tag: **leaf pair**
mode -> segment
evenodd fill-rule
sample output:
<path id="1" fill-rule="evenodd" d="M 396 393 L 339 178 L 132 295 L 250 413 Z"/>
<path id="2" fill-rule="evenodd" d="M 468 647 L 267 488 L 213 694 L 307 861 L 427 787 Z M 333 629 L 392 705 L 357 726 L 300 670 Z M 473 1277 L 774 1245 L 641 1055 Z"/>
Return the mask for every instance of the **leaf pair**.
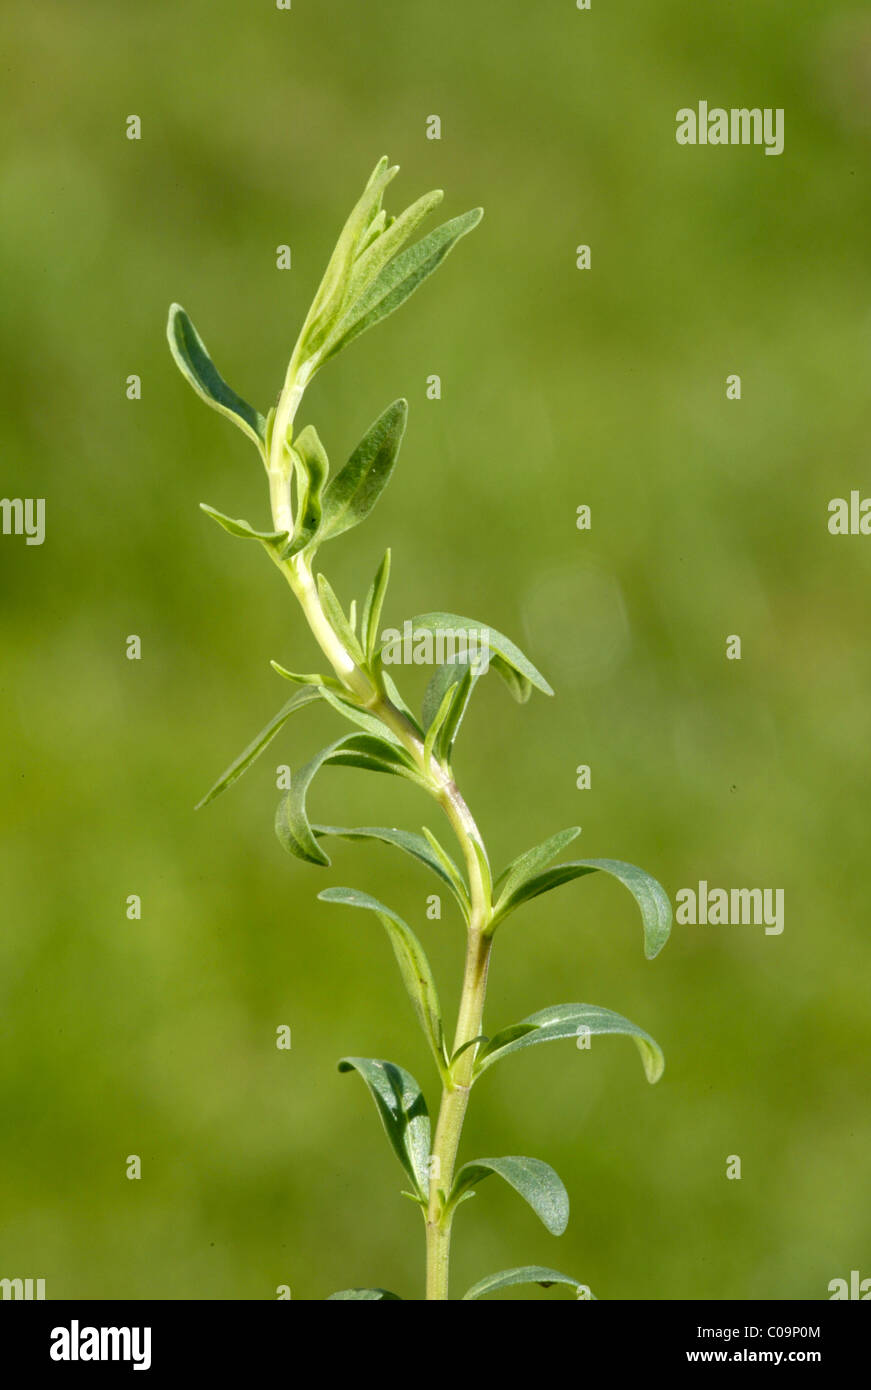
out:
<path id="1" fill-rule="evenodd" d="M 670 933 L 672 917 L 670 900 L 657 880 L 636 866 L 612 859 L 592 859 L 578 860 L 548 868 L 552 861 L 580 832 L 580 827 L 572 827 L 556 834 L 532 849 L 525 852 L 509 864 L 495 884 L 498 894 L 490 927 L 490 932 L 512 912 L 524 903 L 556 887 L 591 873 L 603 872 L 617 879 L 631 892 L 639 907 L 643 923 L 645 956 L 652 960 L 663 947 Z"/>

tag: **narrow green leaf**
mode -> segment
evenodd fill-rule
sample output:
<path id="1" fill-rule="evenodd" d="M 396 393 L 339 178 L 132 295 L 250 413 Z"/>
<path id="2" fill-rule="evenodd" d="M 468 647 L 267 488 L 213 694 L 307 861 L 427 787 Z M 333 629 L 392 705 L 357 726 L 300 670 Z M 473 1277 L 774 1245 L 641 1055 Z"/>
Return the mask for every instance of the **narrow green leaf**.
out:
<path id="1" fill-rule="evenodd" d="M 371 1289 L 359 1288 L 353 1288 L 334 1293 L 328 1296 L 327 1301 L 384 1301 L 388 1300 L 403 1301 L 399 1296 L 387 1290 L 378 1288 Z"/>
<path id="2" fill-rule="evenodd" d="M 305 686 L 310 685 L 327 688 L 333 692 L 343 693 L 345 688 L 337 679 L 331 676 L 324 676 L 318 673 L 301 674 L 292 672 L 275 661 L 270 661 L 270 666 L 283 678 L 291 683 Z"/>
<path id="3" fill-rule="evenodd" d="M 252 765 L 284 725 L 293 713 L 319 698 L 318 691 L 314 689 L 304 689 L 289 700 L 256 736 L 236 759 L 229 765 L 210 789 L 198 803 L 195 809 L 200 809 L 208 804 L 241 777 L 246 770 Z"/>
<path id="4" fill-rule="evenodd" d="M 425 735 L 419 722 L 413 712 L 407 704 L 389 673 L 385 670 L 381 670 L 380 679 L 384 690 L 387 696 L 396 708 L 400 710 L 407 719 L 414 730 L 421 738 Z"/>
<path id="5" fill-rule="evenodd" d="M 420 1086 L 408 1071 L 389 1061 L 346 1056 L 337 1064 L 340 1072 L 357 1071 L 366 1083 L 374 1100 L 391 1145 L 418 1193 L 424 1198 L 428 1197 L 429 1187 L 428 1163 L 431 1150 L 431 1130 L 428 1110 Z"/>
<path id="6" fill-rule="evenodd" d="M 551 1234 L 560 1235 L 565 1231 L 569 1217 L 569 1197 L 562 1180 L 548 1164 L 536 1159 L 516 1155 L 498 1158 L 483 1158 L 465 1164 L 456 1176 L 450 1196 L 450 1205 L 455 1206 L 462 1196 L 493 1174 L 497 1174 L 527 1201 Z"/>
<path id="7" fill-rule="evenodd" d="M 331 539 L 361 523 L 370 513 L 390 479 L 399 451 L 407 419 L 408 403 L 403 399 L 398 399 L 391 404 L 369 428 L 345 465 L 329 484 L 324 494 L 320 541 Z"/>
<path id="8" fill-rule="evenodd" d="M 380 618 L 389 579 L 391 562 L 391 552 L 388 547 L 365 598 L 361 619 L 361 641 L 367 660 L 370 661 L 374 653 L 377 641 Z"/>
<path id="9" fill-rule="evenodd" d="M 451 698 L 443 722 L 436 736 L 436 755 L 450 766 L 452 760 L 454 744 L 474 687 L 480 673 L 474 666 L 468 666 L 461 680 L 452 690 Z"/>
<path id="10" fill-rule="evenodd" d="M 585 1004 L 564 1004 L 537 1012 L 493 1036 L 478 1054 L 475 1066 L 476 1078 L 497 1061 L 523 1048 L 545 1042 L 579 1036 L 579 1029 L 584 1028 L 592 1035 L 620 1034 L 631 1036 L 637 1045 L 648 1081 L 652 1083 L 658 1081 L 664 1069 L 664 1058 L 660 1047 L 649 1034 L 619 1014 L 599 1007 Z"/>
<path id="11" fill-rule="evenodd" d="M 200 508 L 224 529 L 231 534 L 238 537 L 257 540 L 265 543 L 272 544 L 286 540 L 287 532 L 259 531 L 255 529 L 245 520 L 231 518 L 204 503 L 200 503 Z"/>
<path id="12" fill-rule="evenodd" d="M 351 734 L 321 749 L 313 759 L 291 777 L 291 785 L 277 808 L 275 823 L 276 834 L 283 847 L 294 856 L 321 866 L 329 866 L 331 861 L 318 844 L 308 818 L 306 807 L 308 788 L 321 767 L 330 763 L 404 776 L 415 781 L 419 780 L 403 751 L 369 734 Z"/>
<path id="13" fill-rule="evenodd" d="M 637 902 L 642 916 L 645 956 L 652 960 L 663 947 L 670 933 L 672 918 L 671 902 L 659 882 L 636 866 L 610 859 L 590 859 L 569 862 L 546 870 L 518 883 L 510 894 L 503 890 L 490 930 L 523 903 L 567 882 L 597 871 L 609 874 L 627 887 Z"/>
<path id="14" fill-rule="evenodd" d="M 442 190 L 434 190 L 423 195 L 407 208 L 361 252 L 353 268 L 348 295 L 348 304 L 353 305 L 361 294 L 368 289 L 384 267 L 403 247 L 420 224 L 442 200 L 444 195 Z"/>
<path id="15" fill-rule="evenodd" d="M 399 741 L 393 733 L 379 718 L 365 710 L 358 707 L 349 700 L 326 688 L 322 692 L 324 700 L 346 719 L 375 736 L 384 739 L 399 748 Z"/>
<path id="16" fill-rule="evenodd" d="M 514 859 L 506 868 L 496 881 L 495 888 L 505 900 L 509 899 L 520 885 L 545 867 L 570 843 L 581 833 L 581 827 L 571 827 L 553 835 L 539 845 L 526 851 Z"/>
<path id="17" fill-rule="evenodd" d="M 470 650 L 470 644 L 473 639 L 478 651 L 483 641 L 489 649 L 489 664 L 505 679 L 515 697 L 521 698 L 520 692 L 533 686 L 549 696 L 554 691 L 538 670 L 511 640 L 495 629 L 472 619 L 449 613 L 433 612 L 416 616 L 411 620 L 413 632 L 426 629 L 441 637 L 441 648 L 446 662 L 452 662 Z M 513 673 L 512 679 L 506 679 L 509 671 Z"/>
<path id="18" fill-rule="evenodd" d="M 438 267 L 459 239 L 479 224 L 484 210 L 477 208 L 448 221 L 408 248 L 402 251 L 386 264 L 366 291 L 351 305 L 325 344 L 322 361 L 329 360 L 362 333 L 396 310 Z"/>
<path id="19" fill-rule="evenodd" d="M 347 828 L 325 825 L 312 825 L 313 833 L 320 838 L 330 836 L 352 840 L 374 839 L 395 847 L 424 864 L 444 882 L 457 897 L 461 907 L 466 911 L 468 902 L 461 879 L 458 881 L 455 866 L 453 876 L 446 867 L 444 859 L 436 853 L 426 838 L 415 833 L 388 827 L 369 827 Z"/>
<path id="20" fill-rule="evenodd" d="M 215 367 L 201 338 L 183 307 L 175 303 L 170 306 L 167 328 L 168 343 L 174 359 L 182 374 L 201 398 L 236 424 L 261 450 L 265 437 L 265 418 L 228 386 Z"/>
<path id="21" fill-rule="evenodd" d="M 435 742 L 451 708 L 458 686 L 455 682 L 447 688 L 443 696 L 441 703 L 432 720 L 427 730 L 424 745 L 424 767 L 428 769 Z"/>
<path id="22" fill-rule="evenodd" d="M 329 469 L 327 454 L 315 428 L 310 425 L 304 428 L 294 442 L 291 451 L 297 476 L 298 512 L 291 545 L 283 553 L 281 558 L 286 558 L 306 548 L 317 538 L 322 515 L 322 495 Z"/>
<path id="23" fill-rule="evenodd" d="M 573 1288 L 580 1294 L 582 1290 L 586 1297 L 595 1301 L 593 1296 L 586 1287 L 572 1277 L 542 1266 L 526 1266 L 507 1270 L 488 1276 L 469 1288 L 463 1296 L 463 1300 L 476 1300 L 507 1287 L 538 1284 L 545 1288 L 554 1285 L 563 1285 Z"/>
<path id="24" fill-rule="evenodd" d="M 423 825 L 422 834 L 453 885 L 458 900 L 463 908 L 467 921 L 470 913 L 470 903 L 468 886 L 463 875 L 453 859 L 440 843 L 436 837 L 427 827 Z"/>
<path id="25" fill-rule="evenodd" d="M 349 621 L 329 582 L 323 574 L 317 574 L 317 589 L 325 613 L 334 631 L 357 664 L 362 665 L 365 661 L 364 653 Z"/>
<path id="26" fill-rule="evenodd" d="M 406 988 L 425 1036 L 428 1040 L 439 1069 L 442 1074 L 447 1061 L 442 1018 L 437 989 L 425 951 L 413 931 L 399 915 L 370 895 L 345 887 L 332 887 L 318 894 L 320 900 L 364 909 L 373 912 L 381 922 L 390 940 Z"/>

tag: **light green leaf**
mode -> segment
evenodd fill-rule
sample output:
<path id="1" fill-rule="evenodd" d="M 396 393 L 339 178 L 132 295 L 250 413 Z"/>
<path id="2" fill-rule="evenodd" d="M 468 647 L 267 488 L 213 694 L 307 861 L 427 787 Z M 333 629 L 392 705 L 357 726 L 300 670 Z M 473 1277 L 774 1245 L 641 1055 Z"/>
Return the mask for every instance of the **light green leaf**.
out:
<path id="1" fill-rule="evenodd" d="M 319 539 L 324 542 L 361 523 L 370 513 L 390 479 L 398 454 L 407 421 L 408 403 L 403 399 L 398 399 L 391 404 L 369 428 L 343 468 L 329 483 L 323 496 L 323 514 Z"/>
<path id="2" fill-rule="evenodd" d="M 329 582 L 323 574 L 317 574 L 317 588 L 323 609 L 334 631 L 357 664 L 362 665 L 365 659 L 362 649 L 354 631 L 342 607 Z"/>
<path id="3" fill-rule="evenodd" d="M 426 838 L 415 833 L 388 827 L 369 827 L 347 828 L 325 825 L 313 825 L 313 833 L 319 837 L 331 836 L 351 840 L 374 839 L 395 847 L 427 866 L 454 892 L 465 914 L 468 906 L 468 900 L 456 869 L 442 850 L 440 857 Z M 453 875 L 447 867 L 445 860 L 452 867 Z"/>
<path id="4" fill-rule="evenodd" d="M 426 826 L 422 826 L 422 832 L 427 842 L 453 885 L 455 893 L 468 921 L 471 909 L 468 886 L 464 877 L 452 858 L 440 843 L 436 837 Z"/>
<path id="5" fill-rule="evenodd" d="M 429 769 L 430 761 L 437 738 L 444 724 L 452 705 L 458 687 L 455 682 L 445 690 L 442 700 L 427 730 L 424 743 L 423 764 L 425 768 Z"/>
<path id="6" fill-rule="evenodd" d="M 391 1145 L 420 1197 L 427 1199 L 429 1191 L 428 1162 L 431 1150 L 431 1127 L 426 1103 L 419 1085 L 408 1071 L 389 1061 L 346 1056 L 337 1064 L 340 1072 L 357 1071 L 365 1081 L 374 1100 Z"/>
<path id="7" fill-rule="evenodd" d="M 483 209 L 477 208 L 446 222 L 410 247 L 401 252 L 386 264 L 366 291 L 351 305 L 325 344 L 321 361 L 329 360 L 362 333 L 396 310 L 437 268 L 459 239 L 477 225 L 483 214 Z"/>
<path id="8" fill-rule="evenodd" d="M 304 428 L 294 442 L 291 451 L 297 476 L 298 512 L 292 542 L 281 555 L 284 559 L 306 548 L 317 538 L 322 515 L 322 493 L 329 469 L 327 454 L 315 428 L 310 425 Z"/>
<path id="9" fill-rule="evenodd" d="M 549 1165 L 537 1159 L 515 1156 L 497 1158 L 483 1158 L 465 1164 L 456 1176 L 449 1200 L 454 1207 L 461 1197 L 492 1174 L 497 1174 L 527 1201 L 552 1235 L 560 1235 L 565 1231 L 569 1216 L 569 1197 L 561 1179 Z"/>
<path id="10" fill-rule="evenodd" d="M 262 450 L 265 433 L 265 418 L 233 391 L 219 374 L 191 320 L 183 308 L 175 303 L 170 306 L 167 328 L 167 337 L 173 357 L 182 374 L 201 398 L 236 424 Z"/>
<path id="11" fill-rule="evenodd" d="M 403 1301 L 399 1296 L 387 1290 L 378 1288 L 373 1289 L 353 1288 L 334 1293 L 328 1296 L 327 1301 L 345 1301 L 349 1300 L 360 1301 L 384 1301 L 388 1300 Z"/>
<path id="12" fill-rule="evenodd" d="M 345 887 L 334 887 L 323 891 L 318 896 L 321 901 L 342 904 L 365 909 L 374 913 L 382 923 L 389 937 L 406 988 L 424 1033 L 428 1040 L 440 1072 L 443 1074 L 447 1061 L 441 1012 L 436 985 L 424 949 L 412 930 L 399 915 L 370 895 Z"/>
<path id="13" fill-rule="evenodd" d="M 497 924 L 520 905 L 545 892 L 587 874 L 601 871 L 617 879 L 629 889 L 640 908 L 643 926 L 645 956 L 652 960 L 663 947 L 670 933 L 672 918 L 671 904 L 664 890 L 656 880 L 636 866 L 610 859 L 590 859 L 573 861 L 546 870 L 518 883 L 509 895 L 504 887 L 489 931 L 493 930 Z"/>
<path id="14" fill-rule="evenodd" d="M 378 634 L 378 627 L 389 578 L 391 562 L 391 552 L 388 547 L 365 598 L 361 619 L 361 640 L 367 661 L 371 661 L 375 651 Z"/>
<path id="15" fill-rule="evenodd" d="M 407 718 L 414 731 L 422 738 L 424 734 L 419 722 L 413 712 L 407 704 L 389 673 L 382 669 L 379 677 L 385 693 L 394 706 Z"/>
<path id="16" fill-rule="evenodd" d="M 331 676 L 324 676 L 318 673 L 301 674 L 292 672 L 275 661 L 270 661 L 270 666 L 283 678 L 291 683 L 304 686 L 309 685 L 327 688 L 334 692 L 344 693 L 345 687 L 335 678 Z"/>
<path id="17" fill-rule="evenodd" d="M 470 634 L 474 636 L 479 651 L 483 639 L 490 651 L 489 663 L 506 682 L 515 698 L 526 700 L 533 686 L 549 696 L 553 694 L 552 688 L 537 669 L 512 641 L 495 629 L 472 619 L 449 613 L 431 612 L 412 618 L 412 631 L 427 629 L 436 634 L 443 633 L 443 647 L 452 644 L 452 651 L 461 653 L 469 650 Z M 455 656 L 448 656 L 447 663 L 456 660 Z"/>
<path id="18" fill-rule="evenodd" d="M 664 1071 L 664 1058 L 660 1047 L 650 1035 L 621 1015 L 598 1006 L 576 1003 L 550 1007 L 533 1014 L 497 1033 L 486 1043 L 477 1056 L 474 1075 L 475 1079 L 497 1061 L 521 1049 L 541 1043 L 580 1036 L 579 1029 L 583 1028 L 593 1035 L 619 1034 L 631 1036 L 637 1045 L 648 1082 L 656 1083 Z"/>
<path id="19" fill-rule="evenodd" d="M 420 224 L 443 199 L 443 190 L 435 190 L 421 196 L 387 227 L 380 232 L 359 255 L 352 270 L 348 296 L 348 304 L 354 304 L 361 294 L 368 289 L 386 264 L 400 251 Z"/>
<path id="20" fill-rule="evenodd" d="M 287 532 L 259 531 L 251 527 L 250 523 L 243 519 L 234 519 L 218 511 L 207 504 L 200 503 L 200 508 L 225 530 L 235 536 L 243 538 L 254 539 L 269 544 L 273 544 L 286 540 Z"/>
<path id="21" fill-rule="evenodd" d="M 324 700 L 345 718 L 376 737 L 384 739 L 399 748 L 399 741 L 393 733 L 379 718 L 365 710 L 358 707 L 345 698 L 324 687 L 322 693 Z"/>
<path id="22" fill-rule="evenodd" d="M 276 813 L 275 830 L 280 843 L 291 854 L 308 862 L 328 867 L 331 861 L 318 844 L 309 822 L 306 806 L 308 788 L 321 767 L 330 763 L 404 776 L 416 782 L 420 781 L 403 750 L 369 734 L 351 734 L 325 747 L 307 764 L 291 776 L 291 786 L 280 802 Z"/>
<path id="23" fill-rule="evenodd" d="M 301 691 L 290 699 L 255 737 L 243 751 L 226 769 L 194 809 L 200 809 L 208 804 L 241 777 L 246 770 L 252 765 L 295 711 L 319 699 L 318 690 L 309 688 Z"/>
<path id="24" fill-rule="evenodd" d="M 463 1295 L 463 1300 L 476 1300 L 510 1286 L 538 1284 L 545 1288 L 554 1285 L 563 1285 L 571 1287 L 579 1293 L 583 1291 L 589 1299 L 595 1299 L 587 1288 L 572 1277 L 542 1266 L 527 1266 L 510 1269 L 488 1276 L 475 1284 Z"/>
<path id="25" fill-rule="evenodd" d="M 581 827 L 571 827 L 553 835 L 539 845 L 521 854 L 510 863 L 496 881 L 495 888 L 506 901 L 511 898 L 517 888 L 545 867 L 570 843 L 581 833 Z"/>

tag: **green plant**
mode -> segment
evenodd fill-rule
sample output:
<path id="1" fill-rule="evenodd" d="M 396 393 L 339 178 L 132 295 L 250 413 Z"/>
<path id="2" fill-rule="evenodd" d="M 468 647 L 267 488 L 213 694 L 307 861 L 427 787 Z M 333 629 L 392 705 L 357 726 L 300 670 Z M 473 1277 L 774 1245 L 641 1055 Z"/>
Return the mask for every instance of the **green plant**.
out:
<path id="1" fill-rule="evenodd" d="M 441 637 L 448 656 L 429 681 L 420 718 L 406 705 L 387 669 L 379 625 L 389 577 L 390 551 L 384 554 L 358 615 L 355 602 L 345 610 L 325 577 L 312 571 L 320 547 L 364 521 L 391 477 L 406 424 L 407 402 L 397 399 L 371 426 L 342 469 L 328 482 L 328 457 L 313 425 L 293 432 L 304 390 L 318 370 L 358 336 L 398 307 L 481 219 L 480 208 L 456 217 L 409 245 L 414 230 L 442 198 L 441 191 L 425 194 L 394 220 L 381 208 L 383 193 L 398 170 L 382 158 L 349 216 L 299 335 L 276 406 L 264 418 L 222 380 L 186 312 L 176 304 L 169 310 L 168 339 L 177 365 L 197 393 L 241 428 L 258 448 L 269 480 L 273 527 L 261 530 L 204 505 L 203 509 L 231 534 L 258 542 L 287 580 L 332 671 L 299 675 L 273 663 L 277 672 L 299 689 L 216 782 L 199 805 L 207 804 L 242 775 L 297 710 L 323 700 L 354 727 L 296 771 L 275 815 L 278 839 L 291 854 L 318 866 L 330 865 L 321 841 L 331 837 L 384 841 L 425 864 L 455 899 L 468 936 L 456 1031 L 450 1045 L 446 1037 L 437 988 L 423 947 L 407 923 L 372 896 L 346 887 L 327 888 L 319 898 L 375 913 L 389 936 L 404 982 L 430 1048 L 442 1089 L 434 1135 L 421 1087 L 410 1073 L 391 1061 L 346 1057 L 338 1068 L 361 1074 L 426 1222 L 426 1299 L 447 1299 L 451 1232 L 456 1209 L 486 1177 L 497 1174 L 527 1200 L 550 1231 L 559 1235 L 568 1223 L 568 1196 L 557 1174 L 542 1161 L 515 1156 L 477 1159 L 457 1169 L 458 1148 L 471 1088 L 490 1067 L 523 1047 L 557 1039 L 614 1033 L 634 1038 L 649 1082 L 660 1077 L 664 1059 L 654 1039 L 615 1012 L 583 1003 L 544 1009 L 488 1037 L 482 1032 L 487 974 L 496 929 L 517 907 L 562 884 L 601 870 L 623 882 L 640 905 L 647 958 L 657 955 L 671 930 L 671 905 L 659 884 L 639 869 L 609 858 L 554 862 L 580 831 L 573 826 L 516 857 L 494 881 L 484 842 L 451 771 L 454 743 L 469 700 L 485 670 L 495 669 L 516 699 L 526 701 L 534 689 L 553 694 L 545 679 L 520 650 L 499 632 L 453 614 L 429 613 L 413 619 L 413 630 Z M 382 827 L 348 828 L 310 823 L 306 808 L 307 789 L 322 766 L 331 763 L 404 777 L 432 797 L 445 814 L 461 852 L 458 863 L 428 828 L 419 833 Z M 519 1284 L 567 1283 L 583 1297 L 593 1296 L 579 1281 L 549 1269 L 530 1265 L 492 1275 L 465 1292 L 466 1300 Z M 350 1289 L 332 1298 L 374 1300 L 397 1297 L 381 1289 Z"/>

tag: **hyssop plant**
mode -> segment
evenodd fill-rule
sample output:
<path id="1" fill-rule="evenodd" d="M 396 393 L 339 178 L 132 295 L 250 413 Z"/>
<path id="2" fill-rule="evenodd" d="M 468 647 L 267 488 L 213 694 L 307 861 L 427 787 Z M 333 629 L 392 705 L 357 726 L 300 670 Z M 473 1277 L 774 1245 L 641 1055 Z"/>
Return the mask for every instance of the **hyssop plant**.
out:
<path id="1" fill-rule="evenodd" d="M 405 702 L 386 667 L 379 627 L 390 571 L 389 550 L 378 567 L 359 610 L 353 602 L 346 609 L 315 562 L 322 548 L 366 519 L 391 478 L 406 425 L 407 401 L 395 400 L 371 425 L 347 461 L 331 479 L 325 446 L 312 423 L 297 431 L 296 420 L 306 388 L 320 368 L 405 301 L 481 218 L 480 208 L 458 215 L 415 241 L 417 227 L 442 199 L 441 191 L 428 192 L 394 219 L 381 207 L 384 192 L 398 170 L 381 158 L 340 235 L 293 350 L 277 403 L 265 416 L 235 393 L 220 376 L 187 313 L 176 303 L 169 312 L 168 339 L 176 364 L 195 391 L 248 435 L 262 459 L 269 483 L 271 526 L 262 529 L 203 504 L 203 510 L 231 535 L 258 543 L 288 582 L 328 663 L 326 672 L 300 674 L 272 664 L 297 690 L 202 799 L 203 806 L 239 779 L 298 710 L 321 700 L 353 727 L 295 771 L 274 819 L 278 839 L 289 853 L 316 866 L 329 866 L 325 840 L 380 840 L 424 864 L 456 902 L 468 943 L 454 1039 L 449 1042 L 435 981 L 423 947 L 409 925 L 392 909 L 364 892 L 345 887 L 326 888 L 320 899 L 373 913 L 386 931 L 432 1056 L 441 1091 L 434 1131 L 420 1084 L 395 1062 L 356 1056 L 341 1059 L 339 1070 L 357 1072 L 368 1088 L 425 1224 L 427 1300 L 448 1299 L 450 1240 L 457 1209 L 489 1177 L 496 1174 L 528 1202 L 551 1233 L 561 1234 L 568 1220 L 568 1195 L 556 1172 L 538 1159 L 516 1156 L 479 1158 L 457 1165 L 462 1128 L 472 1088 L 489 1069 L 523 1048 L 559 1039 L 621 1033 L 633 1039 L 650 1083 L 662 1075 L 663 1056 L 652 1036 L 616 1012 L 584 1003 L 557 1004 L 486 1036 L 483 1021 L 488 968 L 496 930 L 514 911 L 545 892 L 595 872 L 609 874 L 627 886 L 641 910 L 646 957 L 655 957 L 669 935 L 672 909 L 659 883 L 635 867 L 613 859 L 556 860 L 580 832 L 572 826 L 521 854 L 494 877 L 482 836 L 453 776 L 453 748 L 469 701 L 484 670 L 494 669 L 518 701 L 553 691 L 531 661 L 504 635 L 466 617 L 436 611 L 413 618 L 413 630 L 454 635 L 453 657 L 434 669 L 419 717 Z M 459 852 L 453 856 L 428 827 L 419 832 L 376 826 L 348 827 L 311 823 L 305 802 L 313 778 L 329 763 L 403 777 L 433 799 L 447 819 Z M 559 1283 L 592 1298 L 580 1281 L 546 1267 L 524 1266 L 485 1277 L 462 1296 L 470 1301 L 512 1286 Z M 397 1298 L 386 1290 L 356 1288 L 331 1295 L 335 1299 L 377 1300 Z M 484 632 L 488 641 L 485 653 L 461 639 Z"/>

